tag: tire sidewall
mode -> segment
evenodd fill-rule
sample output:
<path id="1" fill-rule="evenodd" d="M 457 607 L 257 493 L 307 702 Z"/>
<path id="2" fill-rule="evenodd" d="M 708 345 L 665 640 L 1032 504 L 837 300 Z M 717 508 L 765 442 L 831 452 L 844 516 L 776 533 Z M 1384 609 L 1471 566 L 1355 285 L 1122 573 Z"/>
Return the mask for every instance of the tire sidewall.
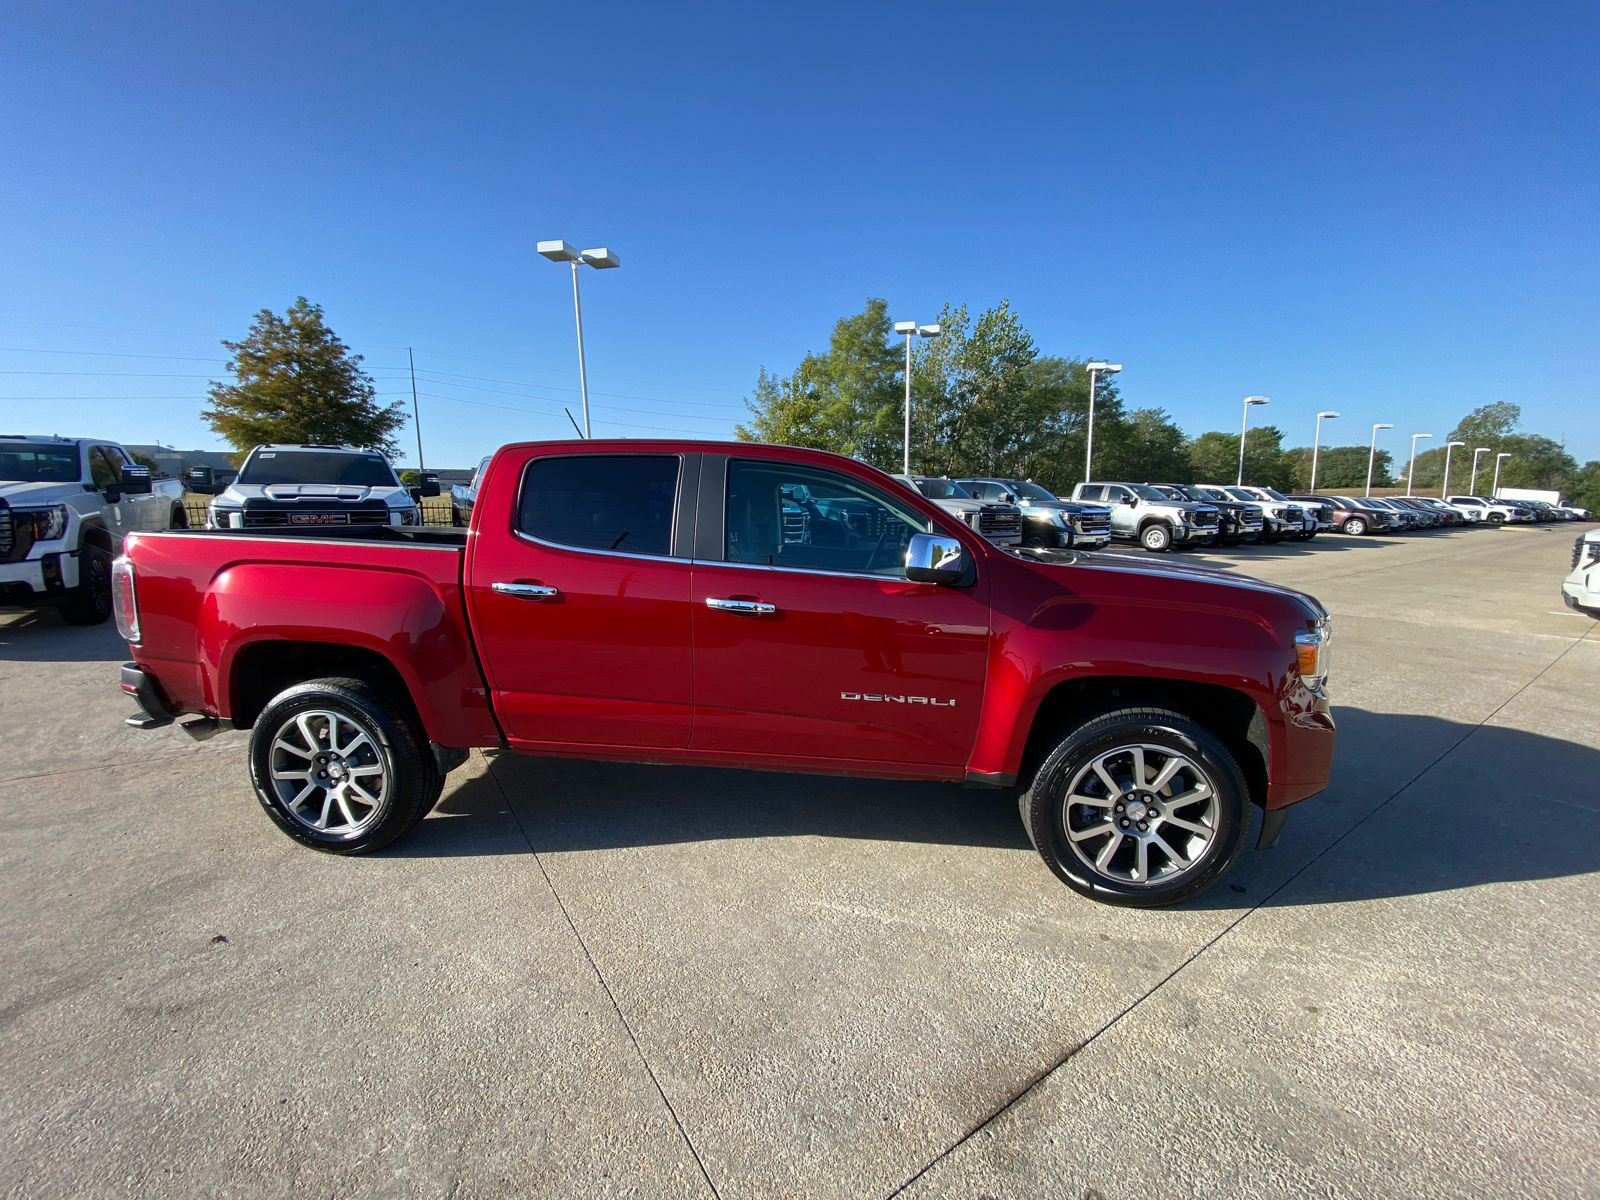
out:
<path id="1" fill-rule="evenodd" d="M 113 600 L 111 582 L 111 554 L 96 545 L 83 545 L 79 558 L 79 583 L 70 599 L 61 606 L 60 613 L 67 623 L 80 626 L 102 624 L 113 615 Z"/>
<path id="2" fill-rule="evenodd" d="M 1066 737 L 1044 761 L 1028 789 L 1019 796 L 1019 807 L 1034 846 L 1056 877 L 1080 895 L 1106 904 L 1150 909 L 1180 903 L 1208 889 L 1230 870 L 1242 850 L 1252 819 L 1247 786 L 1234 758 L 1210 732 L 1182 715 L 1156 710 L 1125 710 L 1091 720 Z M 1076 858 L 1060 829 L 1058 816 L 1062 794 L 1075 774 L 1089 761 L 1108 750 L 1136 741 L 1172 748 L 1202 765 L 1217 795 L 1218 831 L 1205 852 L 1201 866 L 1168 885 L 1139 887 L 1094 875 Z"/>
<path id="3" fill-rule="evenodd" d="M 1365 534 L 1367 528 L 1365 522 L 1360 518 L 1352 518 L 1346 521 L 1344 527 L 1344 532 L 1349 535 L 1354 536 L 1359 536 Z"/>
<path id="4" fill-rule="evenodd" d="M 1140 531 L 1139 537 L 1141 545 L 1148 551 L 1156 553 L 1168 551 L 1171 547 L 1173 542 L 1171 532 L 1164 524 L 1157 522 Z M 1160 544 L 1152 544 L 1153 539 Z"/>
<path id="5" fill-rule="evenodd" d="M 249 749 L 250 776 L 257 799 L 277 826 L 296 842 L 324 852 L 343 855 L 359 854 L 384 846 L 407 831 L 437 799 L 430 757 L 405 718 L 359 680 L 321 680 L 295 685 L 275 697 L 254 721 Z M 284 724 L 303 712 L 316 709 L 334 711 L 360 724 L 374 741 L 390 783 L 376 818 L 355 836 L 322 836 L 304 826 L 287 813 L 270 782 L 271 746 Z"/>

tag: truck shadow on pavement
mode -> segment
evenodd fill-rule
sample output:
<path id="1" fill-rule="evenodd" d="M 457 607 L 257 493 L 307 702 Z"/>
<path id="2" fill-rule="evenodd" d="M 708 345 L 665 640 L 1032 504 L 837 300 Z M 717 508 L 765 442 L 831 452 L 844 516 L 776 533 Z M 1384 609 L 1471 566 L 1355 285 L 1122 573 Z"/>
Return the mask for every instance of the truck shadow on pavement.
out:
<path id="1" fill-rule="evenodd" d="M 1340 742 L 1329 790 L 1297 807 L 1277 847 L 1263 854 L 1247 848 L 1233 872 L 1191 907 L 1226 909 L 1371 900 L 1508 882 L 1587 875 L 1600 869 L 1600 749 L 1517 729 L 1339 708 Z M 603 851 L 694 842 L 805 836 L 1015 850 L 1034 868 L 1033 851 L 1018 817 L 1015 794 L 942 784 L 523 757 L 491 753 L 491 772 L 468 780 L 445 796 L 431 818 L 382 854 L 387 857 L 453 857 Z"/>
<path id="2" fill-rule="evenodd" d="M 73 626 L 66 623 L 54 608 L 29 611 L 0 613 L 0 662 L 32 662 L 45 663 L 109 661 L 119 663 L 130 658 L 129 648 L 112 621 L 90 626 Z"/>

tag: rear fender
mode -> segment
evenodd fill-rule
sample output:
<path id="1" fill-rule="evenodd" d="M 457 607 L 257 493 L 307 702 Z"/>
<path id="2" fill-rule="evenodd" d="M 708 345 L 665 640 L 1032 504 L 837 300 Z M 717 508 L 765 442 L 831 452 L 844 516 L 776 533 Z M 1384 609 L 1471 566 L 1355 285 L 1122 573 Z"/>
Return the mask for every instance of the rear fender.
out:
<path id="1" fill-rule="evenodd" d="M 430 740 L 447 745 L 477 745 L 485 725 L 492 731 L 486 700 L 460 614 L 429 579 L 389 569 L 272 563 L 235 565 L 217 575 L 202 603 L 198 627 L 200 656 L 208 706 L 231 720 L 240 690 L 234 674 L 242 650 L 261 641 L 332 644 L 366 649 L 387 661 L 404 683 Z"/>

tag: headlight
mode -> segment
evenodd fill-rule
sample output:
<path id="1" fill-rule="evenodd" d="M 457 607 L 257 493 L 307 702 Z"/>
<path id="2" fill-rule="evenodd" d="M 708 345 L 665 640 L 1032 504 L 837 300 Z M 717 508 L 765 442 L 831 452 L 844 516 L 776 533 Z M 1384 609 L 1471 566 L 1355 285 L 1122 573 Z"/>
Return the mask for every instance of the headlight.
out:
<path id="1" fill-rule="evenodd" d="M 12 510 L 14 526 L 30 525 L 32 540 L 36 542 L 57 540 L 65 535 L 68 521 L 68 510 L 64 504 L 49 508 Z"/>
<path id="2" fill-rule="evenodd" d="M 1320 696 L 1324 694 L 1328 671 L 1328 646 L 1331 630 L 1330 622 L 1323 620 L 1316 629 L 1302 630 L 1296 633 L 1294 638 L 1299 674 L 1306 687 Z"/>
<path id="3" fill-rule="evenodd" d="M 1069 528 L 1071 524 L 1066 513 L 1061 510 L 1047 510 L 1047 515 L 1052 524 L 1060 528 Z"/>

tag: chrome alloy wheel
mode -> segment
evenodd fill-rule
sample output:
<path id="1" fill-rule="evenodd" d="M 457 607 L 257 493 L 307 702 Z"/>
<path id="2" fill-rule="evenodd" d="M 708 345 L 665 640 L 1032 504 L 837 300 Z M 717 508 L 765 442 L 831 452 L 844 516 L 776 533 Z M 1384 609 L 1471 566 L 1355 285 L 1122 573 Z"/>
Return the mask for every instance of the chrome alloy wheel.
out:
<path id="1" fill-rule="evenodd" d="M 1060 825 L 1073 852 L 1084 865 L 1101 876 L 1126 884 L 1167 884 L 1196 867 L 1217 834 L 1218 803 L 1214 788 L 1202 768 L 1192 759 L 1168 747 L 1145 743 L 1116 747 L 1097 756 L 1077 773 L 1061 802 Z"/>
<path id="2" fill-rule="evenodd" d="M 311 710 L 294 715 L 278 728 L 270 747 L 270 784 L 283 811 L 306 829 L 325 836 L 352 837 L 363 831 L 379 814 L 391 786 L 390 775 L 374 735 L 361 724 L 346 715 L 328 710 Z"/>

